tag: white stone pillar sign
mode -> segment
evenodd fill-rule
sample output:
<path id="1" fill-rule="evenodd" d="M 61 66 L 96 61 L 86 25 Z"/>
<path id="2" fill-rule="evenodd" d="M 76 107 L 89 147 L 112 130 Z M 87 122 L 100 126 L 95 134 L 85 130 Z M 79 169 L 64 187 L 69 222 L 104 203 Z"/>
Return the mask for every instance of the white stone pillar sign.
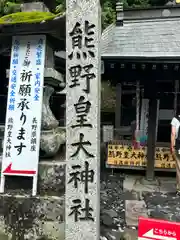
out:
<path id="1" fill-rule="evenodd" d="M 100 55 L 101 19 L 99 0 L 88 1 L 84 0 L 67 0 L 66 5 L 66 80 L 67 87 L 66 104 L 66 129 L 67 133 L 66 156 L 67 165 L 66 170 L 66 231 L 65 229 L 66 240 L 99 240 L 100 211 L 99 207 L 100 203 L 100 139 L 100 80 L 101 66 Z"/>

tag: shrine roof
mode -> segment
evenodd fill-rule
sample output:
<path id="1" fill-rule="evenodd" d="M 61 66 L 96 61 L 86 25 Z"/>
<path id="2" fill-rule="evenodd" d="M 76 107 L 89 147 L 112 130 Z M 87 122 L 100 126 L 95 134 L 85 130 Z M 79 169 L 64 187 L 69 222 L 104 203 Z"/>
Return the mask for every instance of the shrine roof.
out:
<path id="1" fill-rule="evenodd" d="M 156 58 L 165 57 L 180 57 L 180 17 L 170 17 L 172 18 L 148 19 L 137 19 L 124 20 L 123 26 L 118 26 L 114 24 L 111 25 L 105 29 L 102 35 L 102 44 L 101 46 L 102 58 L 119 58 L 142 57 Z"/>

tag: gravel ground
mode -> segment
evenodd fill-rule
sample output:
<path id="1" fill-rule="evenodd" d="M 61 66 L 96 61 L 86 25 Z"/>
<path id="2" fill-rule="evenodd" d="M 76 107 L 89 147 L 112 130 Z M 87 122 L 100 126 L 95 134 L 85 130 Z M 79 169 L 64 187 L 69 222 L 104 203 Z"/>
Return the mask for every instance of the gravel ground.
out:
<path id="1" fill-rule="evenodd" d="M 118 176 L 111 177 L 108 173 L 105 177 L 101 177 L 103 178 L 101 182 L 101 200 L 100 204 L 101 208 L 101 239 L 106 240 L 119 240 L 121 235 L 125 227 L 125 214 L 124 199 L 122 198 L 123 190 L 123 178 L 122 178 Z"/>

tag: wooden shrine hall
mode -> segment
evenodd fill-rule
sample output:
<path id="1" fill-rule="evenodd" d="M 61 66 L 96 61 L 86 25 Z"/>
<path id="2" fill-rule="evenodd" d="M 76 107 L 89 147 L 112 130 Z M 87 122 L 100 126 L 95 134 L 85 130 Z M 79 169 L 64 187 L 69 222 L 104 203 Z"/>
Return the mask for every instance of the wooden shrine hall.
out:
<path id="1" fill-rule="evenodd" d="M 180 8 L 178 5 L 172 6 L 167 6 L 156 8 L 143 9 L 123 10 L 122 3 L 117 3 L 116 12 L 116 22 L 104 30 L 102 37 L 102 81 L 109 80 L 112 85 L 116 86 L 116 96 L 115 127 L 113 141 L 108 146 L 107 167 L 114 168 L 146 169 L 146 176 L 148 180 L 153 180 L 155 170 L 168 171 L 175 171 L 175 164 L 170 153 L 170 132 L 171 128 L 170 123 L 172 118 L 176 112 L 177 106 L 180 105 L 179 98 L 180 60 Z M 127 140 L 123 135 L 123 126 L 127 127 L 134 120 L 135 124 L 132 138 Z M 134 114 L 131 110 L 123 114 L 123 106 L 134 96 L 136 104 Z M 141 146 L 141 138 L 147 137 L 145 145 Z M 133 146 L 133 139 L 140 145 Z"/>

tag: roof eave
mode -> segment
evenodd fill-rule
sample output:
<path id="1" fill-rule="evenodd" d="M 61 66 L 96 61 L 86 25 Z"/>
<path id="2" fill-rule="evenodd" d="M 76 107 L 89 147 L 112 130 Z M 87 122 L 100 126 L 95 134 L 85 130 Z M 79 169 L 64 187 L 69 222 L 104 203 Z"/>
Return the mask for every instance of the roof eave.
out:
<path id="1" fill-rule="evenodd" d="M 127 56 L 111 54 L 102 54 L 101 57 L 102 60 L 127 60 L 132 61 L 136 60 L 137 61 L 141 61 L 146 60 L 147 62 L 162 61 L 162 62 L 165 61 L 172 61 L 176 59 L 176 62 L 180 60 L 180 56 L 162 56 L 164 55 L 160 56 L 141 56 L 135 55 L 137 56 L 133 55 L 135 56 L 127 55 Z"/>

